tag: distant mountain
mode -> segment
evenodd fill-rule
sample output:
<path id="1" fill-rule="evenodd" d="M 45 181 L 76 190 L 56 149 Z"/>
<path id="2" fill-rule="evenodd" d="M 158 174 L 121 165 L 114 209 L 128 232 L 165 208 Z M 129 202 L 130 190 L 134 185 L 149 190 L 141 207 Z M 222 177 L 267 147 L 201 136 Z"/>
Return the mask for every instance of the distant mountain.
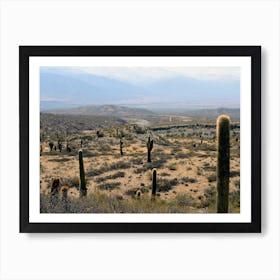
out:
<path id="1" fill-rule="evenodd" d="M 179 106 L 188 108 L 190 105 L 194 108 L 202 107 L 235 107 L 239 106 L 240 100 L 239 96 L 240 88 L 239 80 L 202 80 L 194 79 L 183 76 L 178 76 L 174 78 L 164 78 L 148 83 L 138 84 L 134 84 L 121 80 L 85 73 L 51 73 L 43 71 L 40 74 L 40 91 L 41 111 L 47 110 L 53 108 L 66 108 L 90 105 L 99 105 L 110 104 L 122 106 L 138 107 L 147 108 L 156 107 L 175 108 Z"/>
<path id="2" fill-rule="evenodd" d="M 93 105 L 91 106 L 85 106 L 73 108 L 63 109 L 65 108 L 58 108 L 45 111 L 47 113 L 57 114 L 61 114 L 66 115 L 64 114 L 73 115 L 85 115 L 106 116 L 113 116 L 118 117 L 143 115 L 153 115 L 154 113 L 148 110 L 144 109 L 126 107 L 122 106 L 110 105 L 105 105 L 97 106 Z"/>
<path id="3" fill-rule="evenodd" d="M 74 76 L 42 72 L 40 75 L 40 89 L 41 103 L 41 107 L 50 107 L 43 104 L 53 105 L 51 103 L 57 102 L 66 107 L 80 105 L 95 104 L 99 105 L 104 104 L 109 104 L 117 101 L 138 98 L 142 88 L 112 79 L 94 75 L 84 74 L 79 74 Z"/>
<path id="4" fill-rule="evenodd" d="M 191 117 L 199 117 L 216 118 L 220 115 L 222 114 L 226 114 L 230 116 L 231 119 L 239 119 L 240 117 L 240 109 L 238 108 L 218 108 L 216 109 L 206 109 L 192 110 L 186 111 L 186 112 L 181 115 L 183 115 Z"/>

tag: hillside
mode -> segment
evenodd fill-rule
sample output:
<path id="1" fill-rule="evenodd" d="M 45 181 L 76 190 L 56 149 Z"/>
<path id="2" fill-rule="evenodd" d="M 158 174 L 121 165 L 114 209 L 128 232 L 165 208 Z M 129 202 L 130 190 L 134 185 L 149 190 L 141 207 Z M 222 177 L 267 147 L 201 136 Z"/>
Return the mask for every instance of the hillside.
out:
<path id="1" fill-rule="evenodd" d="M 182 114 L 182 115 L 190 117 L 196 117 L 211 118 L 216 119 L 219 115 L 224 114 L 230 115 L 231 119 L 239 119 L 240 117 L 240 109 L 238 108 L 217 108 L 215 109 L 206 109 L 190 110 L 183 113 Z"/>
<path id="2" fill-rule="evenodd" d="M 68 115 L 85 115 L 106 116 L 110 116 L 121 117 L 133 115 L 133 116 L 146 115 L 151 115 L 155 114 L 151 111 L 145 109 L 135 108 L 126 107 L 122 106 L 108 105 L 102 105 L 100 106 L 92 105 L 90 106 L 84 106 L 73 108 L 61 108 L 53 109 L 45 111 L 47 113 Z"/>

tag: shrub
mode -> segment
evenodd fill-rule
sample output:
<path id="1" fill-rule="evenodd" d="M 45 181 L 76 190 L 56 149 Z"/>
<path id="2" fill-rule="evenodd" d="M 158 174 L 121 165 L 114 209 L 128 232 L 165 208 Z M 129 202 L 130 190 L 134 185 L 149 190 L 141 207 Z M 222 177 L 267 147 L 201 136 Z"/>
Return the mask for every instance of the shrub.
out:
<path id="1" fill-rule="evenodd" d="M 216 196 L 217 192 L 215 187 L 214 186 L 210 186 L 204 190 L 204 195 L 205 199 L 206 200 L 202 201 L 201 207 L 208 207 L 215 208 L 216 206 Z"/>
<path id="2" fill-rule="evenodd" d="M 166 177 L 171 175 L 170 174 L 166 172 L 164 172 L 160 173 L 161 178 L 162 177 Z"/>
<path id="3" fill-rule="evenodd" d="M 60 178 L 60 185 L 66 185 L 70 187 L 74 187 L 78 189 L 79 189 L 80 181 L 79 177 L 77 176 L 75 177 L 65 178 L 61 177 L 63 178 Z"/>
<path id="4" fill-rule="evenodd" d="M 87 176 L 95 176 L 100 175 L 106 172 L 117 169 L 126 169 L 131 167 L 130 163 L 122 161 L 121 161 L 114 163 L 110 164 L 110 165 L 106 163 L 98 169 L 95 169 L 93 166 L 93 170 L 87 172 Z"/>
<path id="5" fill-rule="evenodd" d="M 143 159 L 141 158 L 132 158 L 131 161 L 132 164 L 139 165 L 143 163 Z"/>
<path id="6" fill-rule="evenodd" d="M 111 190 L 119 187 L 121 184 L 120 182 L 112 182 L 110 183 L 105 183 L 98 185 L 98 189 L 103 190 Z"/>
<path id="7" fill-rule="evenodd" d="M 230 204 L 232 207 L 233 208 L 239 208 L 240 206 L 240 190 L 235 190 L 229 193 L 229 200 Z"/>
<path id="8" fill-rule="evenodd" d="M 216 166 L 204 165 L 203 168 L 205 171 L 211 171 L 216 172 Z"/>
<path id="9" fill-rule="evenodd" d="M 236 180 L 235 182 L 234 180 L 234 184 L 235 186 L 240 188 L 240 180 Z"/>
<path id="10" fill-rule="evenodd" d="M 170 171 L 174 171 L 177 170 L 176 166 L 172 165 L 169 165 L 168 168 Z"/>
<path id="11" fill-rule="evenodd" d="M 239 170 L 237 171 L 230 171 L 230 177 L 235 177 L 240 176 L 240 171 Z"/>
<path id="12" fill-rule="evenodd" d="M 163 178 L 159 178 L 157 184 L 158 188 L 158 192 L 168 192 L 170 190 L 179 183 L 177 178 L 175 178 L 170 180 Z"/>
<path id="13" fill-rule="evenodd" d="M 177 159 L 182 159 L 189 158 L 189 154 L 181 152 L 175 155 L 176 160 Z"/>
<path id="14" fill-rule="evenodd" d="M 197 181 L 197 179 L 193 178 L 186 177 L 182 177 L 181 179 L 183 184 L 190 183 L 196 183 Z"/>
<path id="15" fill-rule="evenodd" d="M 98 191 L 89 195 L 86 197 L 69 199 L 67 207 L 66 209 L 61 202 L 54 206 L 49 203 L 49 196 L 41 194 L 40 201 L 40 209 L 41 213 L 179 213 L 198 212 L 187 205 L 192 205 L 191 197 L 186 196 L 173 199 L 169 201 L 158 199 L 151 201 L 150 196 L 142 196 L 141 199 L 124 199 L 119 195 L 114 195 Z"/>
<path id="16" fill-rule="evenodd" d="M 177 194 L 175 198 L 175 203 L 179 206 L 194 206 L 195 204 L 195 200 L 191 195 L 187 194 Z"/>
<path id="17" fill-rule="evenodd" d="M 126 169 L 131 167 L 130 163 L 129 162 L 119 161 L 120 162 L 112 163 L 112 164 L 108 166 L 108 170 L 106 171 L 109 171 L 113 169 L 113 170 L 116 169 Z"/>
<path id="18" fill-rule="evenodd" d="M 138 168 L 134 169 L 134 173 L 137 174 L 149 171 L 150 170 L 152 170 L 153 166 L 152 167 L 152 163 L 145 163 L 144 165 Z"/>
<path id="19" fill-rule="evenodd" d="M 49 159 L 49 161 L 54 162 L 66 162 L 71 160 L 72 159 L 68 157 L 64 157 L 62 158 L 57 158 Z"/>
<path id="20" fill-rule="evenodd" d="M 217 178 L 216 179 L 216 174 L 212 174 L 207 177 L 209 183 L 214 182 L 215 182 Z"/>
<path id="21" fill-rule="evenodd" d="M 119 171 L 119 172 L 103 177 L 96 178 L 95 180 L 96 182 L 100 182 L 104 181 L 108 179 L 115 179 L 123 177 L 125 177 L 125 172 Z"/>
<path id="22" fill-rule="evenodd" d="M 142 193 L 148 193 L 150 190 L 150 188 L 145 186 L 139 186 L 141 187 L 137 187 L 131 188 L 125 192 L 125 194 L 130 196 L 135 197 L 136 192 L 139 191 Z"/>

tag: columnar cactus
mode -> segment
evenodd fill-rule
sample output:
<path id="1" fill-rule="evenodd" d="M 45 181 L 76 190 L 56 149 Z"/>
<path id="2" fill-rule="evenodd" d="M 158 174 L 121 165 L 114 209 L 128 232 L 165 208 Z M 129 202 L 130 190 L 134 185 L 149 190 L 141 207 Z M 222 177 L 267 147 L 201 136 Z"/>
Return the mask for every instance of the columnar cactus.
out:
<path id="1" fill-rule="evenodd" d="M 60 143 L 59 142 L 58 147 L 59 151 L 62 152 L 62 144 Z"/>
<path id="2" fill-rule="evenodd" d="M 120 155 L 123 155 L 123 148 L 122 150 L 123 146 L 123 142 L 121 138 L 120 140 Z"/>
<path id="3" fill-rule="evenodd" d="M 52 151 L 53 147 L 54 147 L 54 143 L 53 142 L 49 142 L 50 151 Z"/>
<path id="4" fill-rule="evenodd" d="M 156 169 L 153 169 L 152 172 L 152 200 L 154 200 L 156 195 L 156 184 L 157 186 L 156 179 Z"/>
<path id="5" fill-rule="evenodd" d="M 79 163 L 80 179 L 80 196 L 83 197 L 81 196 L 86 196 L 87 194 L 87 190 L 85 176 L 83 161 L 83 155 L 82 150 L 79 150 Z"/>
<path id="6" fill-rule="evenodd" d="M 147 144 L 148 154 L 148 160 L 146 161 L 151 162 L 151 152 L 153 148 L 153 140 L 150 140 L 150 136 L 149 135 Z"/>
<path id="7" fill-rule="evenodd" d="M 217 119 L 217 178 L 217 213 L 227 213 L 228 211 L 229 184 L 230 160 L 230 120 L 229 116 L 225 115 L 220 115 Z"/>

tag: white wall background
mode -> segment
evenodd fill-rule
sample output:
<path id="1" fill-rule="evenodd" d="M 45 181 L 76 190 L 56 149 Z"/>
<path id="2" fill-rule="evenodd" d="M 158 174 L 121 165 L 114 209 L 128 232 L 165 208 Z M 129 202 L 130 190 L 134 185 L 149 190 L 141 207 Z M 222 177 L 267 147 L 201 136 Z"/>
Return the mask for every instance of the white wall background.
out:
<path id="1" fill-rule="evenodd" d="M 280 186 L 279 173 L 279 105 L 280 2 L 276 0 L 192 1 L 52 1 L 27 1 L 1 0 L 0 7 L 1 80 L 0 84 L 1 94 L 0 99 L 1 142 L 0 160 L 1 164 L 0 185 L 0 279 L 8 279 L 175 279 L 280 279 L 279 190 Z M 262 60 L 262 159 L 263 234 L 19 234 L 19 175 L 18 124 L 18 45 L 99 45 L 263 45 Z"/>

